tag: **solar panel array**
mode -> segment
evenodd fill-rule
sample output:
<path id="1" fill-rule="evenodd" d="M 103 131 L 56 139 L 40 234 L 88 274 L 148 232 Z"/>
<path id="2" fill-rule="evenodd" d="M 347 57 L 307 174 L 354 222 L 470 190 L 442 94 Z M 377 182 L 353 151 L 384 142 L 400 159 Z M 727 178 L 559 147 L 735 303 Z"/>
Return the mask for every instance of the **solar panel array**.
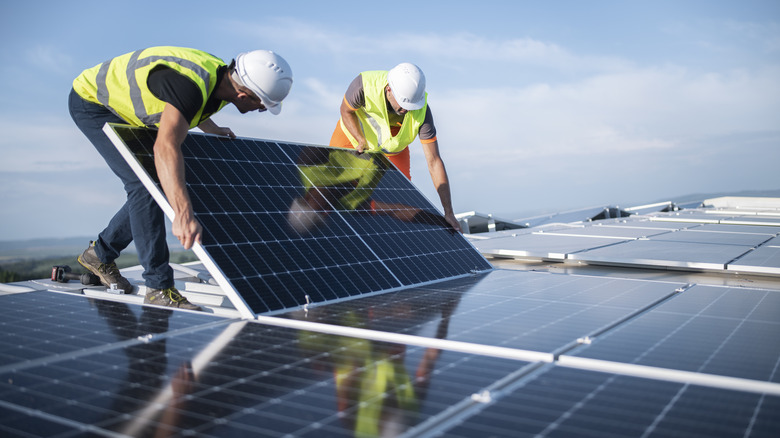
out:
<path id="1" fill-rule="evenodd" d="M 246 303 L 251 318 L 229 318 L 43 290 L 0 295 L 0 435 L 6 436 L 256 436 L 629 437 L 777 437 L 780 429 L 780 286 L 706 285 L 680 281 L 507 270 L 493 270 L 461 236 L 448 233 L 430 204 L 397 172 L 376 157 L 331 153 L 331 149 L 243 139 L 232 141 L 197 135 L 186 143 L 188 187 L 206 232 L 199 256 L 239 304 Z M 772 249 L 775 236 L 764 236 L 767 225 L 707 221 L 698 213 L 685 215 L 685 222 L 610 223 L 608 227 L 559 226 L 510 234 L 494 233 L 477 244 L 531 236 L 540 246 L 510 249 L 560 258 L 652 239 L 662 245 L 727 246 L 736 251 Z M 115 127 L 127 145 L 128 157 L 162 207 L 169 209 L 154 181 L 150 131 Z M 695 252 L 626 260 L 636 267 L 675 259 L 693 269 L 703 255 Z M 315 215 L 296 202 L 307 195 Z M 333 178 L 346 173 L 348 185 L 333 184 Z M 298 298 L 302 292 L 316 299 L 308 306 Z M 609 263 L 618 263 L 621 254 L 611 253 Z"/>
<path id="2" fill-rule="evenodd" d="M 381 431 L 435 417 L 445 407 L 456 403 L 525 365 L 517 361 L 450 352 L 434 358 L 438 351 L 410 345 L 377 342 L 265 325 L 255 322 L 217 318 L 207 314 L 189 313 L 55 293 L 42 292 L 0 296 L 3 328 L 16 327 L 4 341 L 25 339 L 26 333 L 37 333 L 35 345 L 16 351 L 7 347 L 0 363 L 0 430 L 4 436 L 126 436 L 187 435 L 220 437 L 252 434 L 256 436 L 331 436 L 376 435 Z M 41 336 L 62 347 L 42 355 Z M 49 308 L 48 325 L 40 326 L 38 307 Z M 463 375 L 473 376 L 466 382 L 460 380 Z"/>
<path id="3" fill-rule="evenodd" d="M 212 437 L 243 435 L 287 436 L 629 436 L 774 437 L 780 430 L 780 349 L 780 291 L 655 281 L 497 270 L 487 273 L 286 312 L 260 321 L 221 318 L 205 313 L 178 311 L 44 291 L 0 296 L 0 326 L 6 334 L 0 344 L 0 432 L 5 436 L 149 436 L 164 434 Z M 316 326 L 362 329 L 363 337 L 340 336 Z M 310 323 L 310 329 L 284 327 L 289 321 Z"/>
<path id="4" fill-rule="evenodd" d="M 740 212 L 696 209 L 676 212 L 662 212 L 646 215 L 588 223 L 557 224 L 534 229 L 502 231 L 478 236 L 472 241 L 483 254 L 509 258 L 537 258 L 560 261 L 574 261 L 591 264 L 710 271 L 729 271 L 776 276 L 780 274 L 780 213 L 757 212 L 744 209 Z"/>
<path id="5" fill-rule="evenodd" d="M 459 234 L 451 231 L 433 205 L 381 154 L 357 154 L 351 151 L 316 146 L 249 139 L 228 139 L 202 134 L 189 134 L 182 146 L 187 186 L 196 218 L 204 227 L 201 258 L 223 288 L 230 291 L 239 308 L 245 305 L 255 314 L 435 281 L 492 269 L 488 262 Z M 156 130 L 118 125 L 107 126 L 106 131 L 170 218 L 174 215 L 157 184 L 153 148 Z"/>

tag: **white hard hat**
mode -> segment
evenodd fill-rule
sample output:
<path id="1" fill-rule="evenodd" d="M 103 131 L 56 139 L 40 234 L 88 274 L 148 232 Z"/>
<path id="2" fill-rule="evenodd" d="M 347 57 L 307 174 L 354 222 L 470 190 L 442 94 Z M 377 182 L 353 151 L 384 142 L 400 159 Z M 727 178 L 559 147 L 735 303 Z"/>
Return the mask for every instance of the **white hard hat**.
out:
<path id="1" fill-rule="evenodd" d="M 402 63 L 389 70 L 387 77 L 389 86 L 393 95 L 400 106 L 409 111 L 416 110 L 422 108 L 425 103 L 425 77 L 420 68 L 411 63 Z"/>
<path id="2" fill-rule="evenodd" d="M 292 71 L 288 63 L 280 56 L 272 51 L 264 50 L 257 50 L 239 54 L 236 58 L 235 69 L 241 82 L 260 98 L 267 110 L 276 116 L 281 110 L 281 102 L 289 93 L 293 80 Z"/>

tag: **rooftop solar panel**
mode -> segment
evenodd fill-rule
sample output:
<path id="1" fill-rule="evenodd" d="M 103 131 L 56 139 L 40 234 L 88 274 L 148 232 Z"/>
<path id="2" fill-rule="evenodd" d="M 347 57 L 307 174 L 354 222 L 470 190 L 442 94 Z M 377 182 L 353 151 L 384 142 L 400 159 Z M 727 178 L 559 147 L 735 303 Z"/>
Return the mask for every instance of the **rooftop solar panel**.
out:
<path id="1" fill-rule="evenodd" d="M 763 274 L 769 274 L 780 275 L 780 237 L 775 237 L 759 247 L 754 249 L 728 265 L 727 269 L 732 271 L 743 272 L 751 272 Z"/>
<path id="2" fill-rule="evenodd" d="M 691 211 L 682 211 L 671 213 L 659 213 L 652 215 L 651 220 L 656 221 L 678 222 L 685 223 L 717 224 L 736 225 L 777 227 L 780 226 L 780 217 L 775 214 L 763 214 L 759 212 L 742 211 L 704 210 L 693 210 Z"/>
<path id="3" fill-rule="evenodd" d="M 88 335 L 73 337 L 85 341 L 87 347 L 62 354 L 54 350 L 37 362 L 14 358 L 0 368 L 0 430 L 7 436 L 84 436 L 121 436 L 190 435 L 208 437 L 239 436 L 374 436 L 393 430 L 395 435 L 414 425 L 431 418 L 527 366 L 524 362 L 389 342 L 380 342 L 265 325 L 255 321 L 222 319 L 203 313 L 189 313 L 49 292 L 0 296 L 0 311 L 4 316 L 13 313 L 13 306 L 34 306 L 42 300 L 68 304 L 49 307 L 48 319 L 53 323 L 37 329 L 38 337 L 67 338 L 57 335 L 58 328 L 76 320 L 105 334 L 98 349 Z M 25 340 L 17 333 L 5 338 Z M 367 314 L 362 313 L 353 316 L 362 320 Z"/>
<path id="4" fill-rule="evenodd" d="M 686 242 L 691 243 L 710 243 L 716 240 L 719 244 L 732 245 L 740 245 L 748 248 L 760 245 L 770 239 L 772 235 L 768 234 L 747 233 L 716 231 L 712 231 L 704 229 L 693 228 L 689 230 L 681 230 L 673 233 L 669 233 L 661 235 L 652 236 L 651 240 L 658 241 Z M 718 233 L 713 235 L 712 233 Z"/>
<path id="5" fill-rule="evenodd" d="M 776 235 L 780 232 L 780 228 L 776 228 L 764 226 L 754 225 L 721 224 L 704 224 L 693 227 L 690 227 L 691 230 L 704 231 L 717 231 L 739 233 L 749 233 L 766 235 L 771 236 Z"/>
<path id="6" fill-rule="evenodd" d="M 780 397 L 670 382 L 663 382 L 631 377 L 569 369 L 550 367 L 513 389 L 504 397 L 487 406 L 477 415 L 464 417 L 443 431 L 433 422 L 425 423 L 417 427 L 416 432 L 445 437 L 504 436 L 508 430 L 515 437 L 669 437 L 676 436 L 710 438 L 715 437 L 772 437 L 780 428 L 780 419 L 777 415 L 780 404 Z"/>
<path id="7" fill-rule="evenodd" d="M 566 236 L 583 236 L 599 238 L 632 239 L 660 235 L 670 232 L 668 230 L 660 229 L 633 227 L 621 227 L 609 225 L 597 225 L 585 227 L 582 226 L 540 231 L 535 232 L 538 234 Z"/>
<path id="8" fill-rule="evenodd" d="M 539 258 L 549 260 L 563 260 L 567 258 L 567 254 L 574 253 L 595 248 L 607 247 L 633 239 L 583 236 L 561 235 L 542 233 L 523 234 L 517 233 L 517 235 L 505 234 L 497 238 L 473 241 L 483 254 L 494 256 L 500 256 L 534 258 Z"/>
<path id="9" fill-rule="evenodd" d="M 243 320 L 89 298 L 68 293 L 34 292 L 0 296 L 0 318 L 28 328 L 12 331 L 4 339 L 3 351 L 20 351 L 32 339 L 40 341 L 33 356 L 9 354 L 0 368 L 0 431 L 7 436 L 44 435 L 149 436 L 156 434 L 211 436 L 257 435 L 262 436 L 378 436 L 385 432 L 406 436 L 618 436 L 691 434 L 756 437 L 777 435 L 780 425 L 776 417 L 780 387 L 776 377 L 778 292 L 756 289 L 693 286 L 668 293 L 675 283 L 498 270 L 478 275 L 300 309 L 295 318 L 420 338 L 416 343 L 336 335 L 320 331 L 269 325 L 274 320 L 283 321 L 287 314 Z M 508 350 L 530 345 L 564 351 L 530 360 L 497 357 L 485 344 L 501 345 Z M 32 316 L 14 319 L 17 309 L 43 309 L 45 323 L 37 324 Z M 70 346 L 67 350 L 40 348 L 42 338 Z M 458 341 L 470 349 L 453 350 L 449 346 Z M 585 342 L 572 342 L 583 333 L 589 334 Z M 69 326 L 89 328 L 72 332 L 62 329 Z"/>
<path id="10" fill-rule="evenodd" d="M 631 217 L 612 220 L 600 224 L 562 225 L 548 228 L 504 231 L 469 237 L 475 245 L 485 255 L 502 258 L 557 260 L 598 265 L 645 267 L 695 271 L 728 271 L 752 273 L 775 276 L 780 274 L 780 260 L 777 256 L 776 246 L 778 228 L 774 226 L 763 226 L 723 221 L 708 222 L 701 219 L 716 217 L 701 210 L 694 212 L 678 212 L 650 218 L 661 222 L 648 222 L 646 218 Z"/>
<path id="11" fill-rule="evenodd" d="M 632 217 L 624 219 L 618 219 L 606 221 L 602 221 L 603 226 L 647 228 L 661 230 L 678 230 L 690 226 L 687 224 L 680 224 L 671 222 L 655 221 L 653 216 L 647 216 L 643 217 Z"/>
<path id="12" fill-rule="evenodd" d="M 305 318 L 310 321 L 341 325 L 355 324 L 349 316 L 357 312 L 371 312 L 372 318 L 364 323 L 366 328 L 397 333 L 435 335 L 439 330 L 446 330 L 447 339 L 489 346 L 504 347 L 553 353 L 562 351 L 576 344 L 578 339 L 588 338 L 675 294 L 685 284 L 669 282 L 653 282 L 624 279 L 608 279 L 580 276 L 498 270 L 482 275 L 412 288 L 396 292 L 311 308 Z M 444 314 L 449 325 L 443 329 L 428 320 L 439 321 Z M 286 315 L 292 318 L 300 318 L 299 312 Z"/>
<path id="13" fill-rule="evenodd" d="M 230 140 L 208 135 L 189 134 L 182 146 L 187 184 L 196 217 L 204 227 L 203 243 L 194 249 L 223 288 L 246 316 L 320 302 L 447 279 L 491 269 L 490 264 L 458 233 L 453 233 L 430 202 L 381 154 L 357 154 L 350 151 L 307 145 L 247 139 Z M 157 184 L 152 151 L 157 131 L 120 125 L 107 125 L 105 130 L 170 218 L 173 212 Z"/>
<path id="14" fill-rule="evenodd" d="M 715 243 L 699 243 L 683 241 L 661 240 L 649 239 L 632 241 L 606 248 L 597 248 L 570 255 L 569 259 L 586 261 L 590 263 L 607 263 L 629 265 L 637 265 L 678 268 L 682 269 L 724 271 L 728 263 L 742 256 L 751 250 L 751 246 L 745 246 Z"/>
<path id="15" fill-rule="evenodd" d="M 780 383 L 780 375 L 777 371 L 780 363 L 780 343 L 766 343 L 765 339 L 776 339 L 780 334 L 780 322 L 777 317 L 780 312 L 780 294 L 775 291 L 757 289 L 696 285 L 595 341 L 576 355 L 583 357 L 733 377 Z"/>

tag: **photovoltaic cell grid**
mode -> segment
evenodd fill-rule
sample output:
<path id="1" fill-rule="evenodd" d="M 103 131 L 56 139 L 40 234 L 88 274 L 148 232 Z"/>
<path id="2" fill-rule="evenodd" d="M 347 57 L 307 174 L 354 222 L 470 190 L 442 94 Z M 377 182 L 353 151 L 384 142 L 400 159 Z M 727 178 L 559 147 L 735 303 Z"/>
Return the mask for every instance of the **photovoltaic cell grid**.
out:
<path id="1" fill-rule="evenodd" d="M 246 139 L 229 140 L 207 135 L 189 134 L 182 146 L 186 172 L 186 181 L 196 217 L 204 229 L 202 248 L 222 275 L 229 284 L 220 284 L 223 288 L 236 291 L 254 314 L 429 282 L 488 270 L 492 267 L 460 234 L 451 232 L 430 202 L 380 154 L 356 154 L 350 151 L 298 144 Z M 155 130 L 111 124 L 105 130 L 121 150 L 126 148 L 143 169 L 139 175 L 170 217 L 172 213 L 157 185 L 153 156 Z"/>
<path id="2" fill-rule="evenodd" d="M 371 316 L 361 327 L 388 332 L 408 334 L 424 333 L 432 338 L 443 331 L 448 339 L 482 345 L 555 353 L 570 347 L 580 338 L 591 337 L 676 294 L 686 284 L 669 282 L 651 282 L 638 280 L 567 275 L 552 275 L 530 271 L 519 277 L 516 271 L 497 270 L 488 273 L 426 286 L 418 286 L 394 292 L 337 303 L 310 307 L 307 320 L 330 324 L 350 326 L 353 322 L 348 316 L 356 312 L 370 312 Z M 446 329 L 430 323 L 429 319 L 438 320 L 443 317 L 448 321 Z M 290 312 L 284 316 L 295 317 L 298 313 Z"/>
<path id="3" fill-rule="evenodd" d="M 136 321 L 122 314 L 115 316 L 110 315 L 111 310 L 118 308 L 104 305 L 102 301 L 90 301 L 100 316 L 114 318 L 113 331 L 107 331 L 104 323 L 99 318 L 78 318 L 85 306 L 82 300 L 74 300 L 69 295 L 44 293 L 39 294 L 12 295 L 1 298 L 6 306 L 0 314 L 0 330 L 3 334 L 0 338 L 0 368 L 9 365 L 46 359 L 54 354 L 67 355 L 87 349 L 99 348 L 107 343 L 114 342 L 118 333 L 124 333 L 131 338 Z M 175 318 L 173 324 L 168 324 L 171 310 L 159 310 L 147 312 L 144 322 L 150 332 L 161 332 L 189 327 L 194 323 L 203 319 L 191 314 L 182 313 Z M 42 315 L 42 309 L 46 309 L 56 316 Z"/>
<path id="4" fill-rule="evenodd" d="M 704 209 L 690 212 L 671 213 L 652 216 L 623 218 L 592 223 L 549 226 L 542 230 L 533 229 L 501 231 L 473 237 L 473 243 L 483 254 L 508 258 L 541 258 L 547 260 L 576 260 L 587 264 L 669 268 L 696 271 L 726 271 L 747 272 L 775 276 L 780 274 L 780 253 L 775 243 L 780 229 L 780 220 L 777 216 L 765 217 L 746 215 L 741 219 L 729 216 L 729 221 L 708 213 Z M 753 219 L 761 221 L 759 226 Z"/>
<path id="5" fill-rule="evenodd" d="M 775 436 L 780 429 L 780 396 L 594 371 L 500 359 L 495 357 L 270 326 L 253 321 L 225 320 L 207 314 L 183 312 L 47 292 L 0 296 L 0 318 L 20 327 L 6 338 L 4 349 L 25 351 L 23 343 L 47 338 L 68 348 L 33 347 L 34 355 L 6 355 L 0 370 L 0 431 L 7 435 L 94 435 L 151 436 L 154 432 L 218 437 L 239 434 L 309 436 L 374 436 L 392 428 L 412 436 L 743 436 L 752 437 Z M 777 327 L 778 294 L 772 291 L 697 285 L 598 335 L 590 345 L 581 345 L 578 356 L 769 381 L 777 381 Z M 519 327 L 506 322 L 487 320 L 483 304 L 520 294 L 524 300 L 563 304 L 586 303 L 625 308 L 646 304 L 664 282 L 552 275 L 532 272 L 496 271 L 487 274 L 325 305 L 290 317 L 312 320 L 317 310 L 329 315 L 326 322 L 459 341 L 478 333 L 486 344 L 514 336 Z M 519 321 L 540 314 L 536 336 L 560 335 L 558 326 L 539 323 L 562 312 L 553 308 L 533 309 L 529 315 L 521 305 L 512 307 Z M 194 380 L 173 392 L 173 383 L 181 383 L 183 369 L 192 369 Z M 29 316 L 34 308 L 45 309 L 45 324 Z M 562 336 L 575 336 L 589 325 L 567 323 L 576 329 Z M 415 291 L 428 291 L 427 295 L 413 297 Z"/>
<path id="6" fill-rule="evenodd" d="M 66 338 L 57 334 L 58 328 L 76 321 L 104 334 L 99 349 L 88 336 L 73 335 L 70 343 L 82 345 L 62 355 L 55 352 L 33 361 L 14 359 L 0 367 L 0 433 L 4 436 L 148 436 L 165 435 L 214 437 L 233 436 L 378 436 L 382 431 L 401 430 L 436 417 L 489 386 L 528 365 L 522 362 L 387 342 L 379 342 L 264 325 L 256 321 L 220 319 L 207 314 L 182 312 L 49 292 L 40 292 L 0 296 L 0 317 L 13 316 L 16 307 L 30 308 L 44 301 L 53 304 L 46 308 L 49 325 L 37 326 L 32 321 L 25 327 L 41 337 Z M 363 312 L 353 315 L 358 321 L 369 316 Z M 16 331 L 12 339 L 24 340 Z"/>
<path id="7" fill-rule="evenodd" d="M 780 383 L 780 319 L 780 293 L 768 290 L 695 285 L 672 299 L 611 331 L 576 355 L 582 357 L 694 372 Z"/>
<path id="8" fill-rule="evenodd" d="M 698 438 L 733 437 L 774 437 L 780 429 L 780 397 L 609 374 L 562 368 L 550 368 L 514 389 L 476 415 L 464 418 L 446 431 L 433 431 L 429 436 L 463 438 L 479 436 L 505 436 L 509 430 L 512 437 L 615 437 L 685 437 Z"/>

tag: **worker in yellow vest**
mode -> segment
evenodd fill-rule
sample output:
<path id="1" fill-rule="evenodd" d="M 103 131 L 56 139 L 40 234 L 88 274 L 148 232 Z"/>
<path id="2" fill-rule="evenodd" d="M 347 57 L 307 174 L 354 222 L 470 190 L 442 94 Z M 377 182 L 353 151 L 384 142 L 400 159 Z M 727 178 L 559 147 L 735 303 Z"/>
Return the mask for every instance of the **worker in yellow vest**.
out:
<path id="1" fill-rule="evenodd" d="M 169 258 L 163 212 L 102 129 L 106 123 L 120 123 L 158 128 L 154 149 L 157 175 L 168 201 L 174 210 L 173 233 L 187 250 L 201 239 L 202 226 L 194 217 L 192 205 L 185 185 L 184 166 L 181 146 L 189 130 L 196 127 L 205 132 L 234 138 L 231 128 L 219 126 L 209 118 L 230 102 L 242 113 L 253 111 L 279 113 L 282 101 L 289 93 L 292 83 L 292 73 L 289 65 L 282 57 L 269 50 L 257 50 L 240 54 L 228 65 L 217 57 L 197 49 L 163 46 L 143 49 L 122 55 L 85 70 L 74 80 L 69 99 L 69 109 L 73 120 L 124 184 L 127 200 L 94 242 L 77 258 L 81 265 L 98 276 L 106 286 L 114 283 L 127 294 L 133 292 L 133 285 L 120 274 L 114 260 L 134 240 L 147 289 L 144 302 L 201 311 L 176 290 Z"/>
<path id="2" fill-rule="evenodd" d="M 359 152 L 381 152 L 411 180 L 409 144 L 419 135 L 432 180 L 441 202 L 446 220 L 454 230 L 461 231 L 452 208 L 450 186 L 446 168 L 440 155 L 432 113 L 427 104 L 424 73 L 415 65 L 410 63 L 401 63 L 389 71 L 367 71 L 360 74 L 351 82 L 341 103 L 340 112 L 341 116 L 330 141 L 329 146 L 355 149 Z"/>

